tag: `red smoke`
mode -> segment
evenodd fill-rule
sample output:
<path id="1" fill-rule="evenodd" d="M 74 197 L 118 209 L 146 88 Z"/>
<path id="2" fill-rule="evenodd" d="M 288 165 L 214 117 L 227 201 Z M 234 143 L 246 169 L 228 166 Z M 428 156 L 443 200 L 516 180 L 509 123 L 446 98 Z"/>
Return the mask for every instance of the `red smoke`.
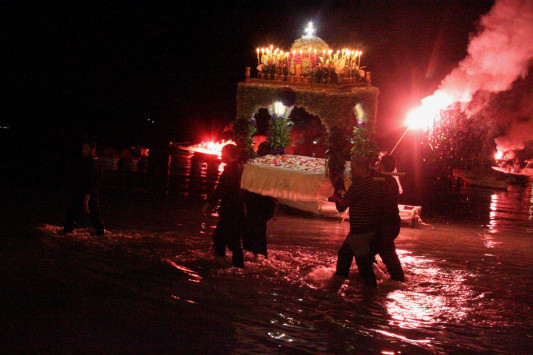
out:
<path id="1" fill-rule="evenodd" d="M 434 94 L 422 100 L 422 106 L 427 108 L 423 111 L 436 113 L 454 103 L 460 103 L 465 112 L 472 115 L 484 108 L 477 105 L 475 111 L 468 105 L 476 92 L 483 91 L 490 93 L 497 93 L 509 90 L 517 79 L 526 77 L 533 62 L 533 0 L 498 0 L 489 12 L 480 18 L 480 30 L 472 37 L 468 46 L 468 54 L 451 73 L 444 78 Z M 507 122 L 498 122 L 504 129 L 504 134 L 495 140 L 498 146 L 498 150 L 523 149 L 525 143 L 533 140 L 533 105 L 529 99 L 521 103 L 522 107 L 518 108 L 515 115 L 509 115 L 501 118 Z M 531 97 L 530 90 L 526 97 Z M 435 117 L 427 117 L 431 121 Z"/>

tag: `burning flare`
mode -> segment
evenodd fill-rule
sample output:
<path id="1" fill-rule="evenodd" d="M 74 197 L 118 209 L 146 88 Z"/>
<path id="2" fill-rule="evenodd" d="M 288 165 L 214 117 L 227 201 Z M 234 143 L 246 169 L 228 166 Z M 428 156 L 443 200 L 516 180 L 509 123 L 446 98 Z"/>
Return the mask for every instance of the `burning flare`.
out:
<path id="1" fill-rule="evenodd" d="M 236 145 L 232 140 L 226 141 L 222 140 L 221 142 L 215 142 L 211 141 L 207 142 L 204 142 L 186 147 L 186 149 L 193 152 L 197 152 L 212 155 L 217 155 L 220 159 L 222 148 L 226 145 L 231 144 Z"/>
<path id="2" fill-rule="evenodd" d="M 411 111 L 410 112 L 405 123 L 411 129 L 421 129 L 426 130 L 435 124 L 439 117 L 439 113 L 455 101 L 448 95 L 446 93 L 437 91 L 436 93 L 423 99 L 421 106 Z"/>
<path id="3" fill-rule="evenodd" d="M 472 37 L 468 46 L 468 54 L 442 81 L 438 89 L 431 95 L 422 100 L 422 106 L 410 113 L 406 123 L 411 128 L 422 128 L 427 129 L 437 122 L 439 111 L 443 110 L 453 103 L 460 103 L 464 112 L 470 115 L 480 111 L 488 102 L 475 108 L 467 106 L 477 92 L 481 91 L 494 94 L 509 90 L 518 78 L 525 78 L 531 65 L 533 57 L 533 0 L 497 0 L 489 12 L 480 18 L 480 31 Z M 501 117 L 498 123 L 505 133 L 495 139 L 499 150 L 522 149 L 525 143 L 533 140 L 533 117 L 531 113 L 529 100 L 524 100 L 520 103 L 525 109 L 518 110 L 517 114 Z"/>

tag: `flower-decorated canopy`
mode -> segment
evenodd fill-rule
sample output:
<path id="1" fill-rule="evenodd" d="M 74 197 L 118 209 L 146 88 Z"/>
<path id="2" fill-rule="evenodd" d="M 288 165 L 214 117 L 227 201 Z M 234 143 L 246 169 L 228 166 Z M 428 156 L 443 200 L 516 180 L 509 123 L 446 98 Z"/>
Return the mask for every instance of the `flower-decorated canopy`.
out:
<path id="1" fill-rule="evenodd" d="M 275 102 L 281 102 L 286 106 L 294 106 L 303 108 L 309 113 L 318 117 L 329 131 L 332 127 L 346 128 L 348 126 L 353 125 L 358 121 L 373 125 L 377 114 L 377 98 L 379 93 L 378 89 L 370 85 L 360 86 L 350 86 L 327 85 L 300 83 L 291 83 L 280 81 L 271 81 L 256 79 L 249 79 L 238 84 L 237 91 L 237 118 L 245 118 L 251 120 L 260 108 L 267 108 Z"/>
<path id="2" fill-rule="evenodd" d="M 344 189 L 343 175 L 348 151 L 352 157 L 367 157 L 374 154 L 374 127 L 376 116 L 379 90 L 370 85 L 371 79 L 370 72 L 365 71 L 360 65 L 362 51 L 345 48 L 333 51 L 326 42 L 315 36 L 313 26 L 310 22 L 305 35 L 295 41 L 289 51 L 280 50 L 272 45 L 266 48 L 256 48 L 258 67 L 257 79 L 250 78 L 250 68 L 247 68 L 247 80 L 239 83 L 237 89 L 237 113 L 236 122 L 240 128 L 237 141 L 248 142 L 252 131 L 249 122 L 261 108 L 284 112 L 283 119 L 272 121 L 269 139 L 271 146 L 285 148 L 286 136 L 290 129 L 286 123 L 288 112 L 294 107 L 300 107 L 310 114 L 317 116 L 328 131 L 327 172 L 336 190 Z M 290 109 L 280 108 L 281 104 Z"/>

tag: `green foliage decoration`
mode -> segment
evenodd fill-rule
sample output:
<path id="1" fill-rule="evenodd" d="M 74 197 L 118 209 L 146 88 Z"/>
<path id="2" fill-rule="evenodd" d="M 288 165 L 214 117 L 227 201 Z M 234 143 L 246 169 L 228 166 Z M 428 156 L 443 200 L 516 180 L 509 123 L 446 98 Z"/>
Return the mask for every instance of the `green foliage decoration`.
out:
<path id="1" fill-rule="evenodd" d="M 234 140 L 238 147 L 240 148 L 242 156 L 245 158 L 249 158 L 255 156 L 254 151 L 252 147 L 253 142 L 252 135 L 256 132 L 256 128 L 248 119 L 244 118 L 238 118 L 234 123 Z"/>
<path id="2" fill-rule="evenodd" d="M 353 158 L 363 157 L 368 158 L 375 158 L 378 152 L 378 148 L 375 141 L 375 131 L 373 125 L 367 124 L 361 124 L 354 127 L 353 131 L 352 140 L 353 144 L 351 150 L 352 159 Z"/>
<path id="3" fill-rule="evenodd" d="M 292 122 L 288 118 L 280 117 L 274 117 L 269 123 L 269 129 L 267 137 L 267 141 L 269 142 L 271 151 L 273 152 L 277 152 L 287 147 L 290 143 L 290 138 L 291 128 Z"/>
<path id="4" fill-rule="evenodd" d="M 344 181 L 344 173 L 346 161 L 350 160 L 350 156 L 352 144 L 349 129 L 345 129 L 338 127 L 332 127 L 327 140 L 328 148 L 326 152 L 327 156 L 328 156 L 326 168 L 326 175 L 329 176 L 336 191 L 337 190 L 341 189 L 345 190 Z"/>

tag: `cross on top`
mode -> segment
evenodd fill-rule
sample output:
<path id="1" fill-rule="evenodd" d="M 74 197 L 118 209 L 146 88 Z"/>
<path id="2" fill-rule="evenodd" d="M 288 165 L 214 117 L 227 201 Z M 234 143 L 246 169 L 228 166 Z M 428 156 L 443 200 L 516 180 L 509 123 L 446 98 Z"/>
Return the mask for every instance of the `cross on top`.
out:
<path id="1" fill-rule="evenodd" d="M 313 25 L 312 21 L 310 21 L 305 29 L 306 35 L 306 36 L 310 37 L 314 36 L 314 34 L 316 31 L 313 26 Z"/>

